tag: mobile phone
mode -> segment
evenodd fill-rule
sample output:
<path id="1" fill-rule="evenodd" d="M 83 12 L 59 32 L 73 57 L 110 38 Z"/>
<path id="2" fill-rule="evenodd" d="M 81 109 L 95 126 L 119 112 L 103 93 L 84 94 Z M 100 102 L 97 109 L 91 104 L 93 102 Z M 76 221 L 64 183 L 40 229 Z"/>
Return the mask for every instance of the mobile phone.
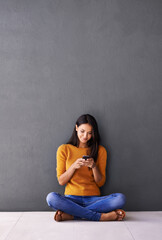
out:
<path id="1" fill-rule="evenodd" d="M 88 155 L 83 155 L 83 157 L 82 158 L 86 160 L 91 157 Z"/>

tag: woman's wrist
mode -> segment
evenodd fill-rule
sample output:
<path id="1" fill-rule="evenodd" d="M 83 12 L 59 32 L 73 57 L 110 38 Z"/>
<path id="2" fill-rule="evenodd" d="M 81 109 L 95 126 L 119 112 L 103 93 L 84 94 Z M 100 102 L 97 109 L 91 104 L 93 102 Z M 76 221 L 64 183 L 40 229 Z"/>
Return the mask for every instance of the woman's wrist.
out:
<path id="1" fill-rule="evenodd" d="M 75 164 L 75 162 L 70 166 L 73 171 L 77 170 L 76 169 Z"/>
<path id="2" fill-rule="evenodd" d="M 98 183 L 102 178 L 102 176 L 95 162 L 94 163 L 92 167 L 93 174 L 95 182 Z"/>
<path id="3" fill-rule="evenodd" d="M 91 168 L 92 168 L 92 169 L 96 167 L 96 163 L 94 162 Z"/>

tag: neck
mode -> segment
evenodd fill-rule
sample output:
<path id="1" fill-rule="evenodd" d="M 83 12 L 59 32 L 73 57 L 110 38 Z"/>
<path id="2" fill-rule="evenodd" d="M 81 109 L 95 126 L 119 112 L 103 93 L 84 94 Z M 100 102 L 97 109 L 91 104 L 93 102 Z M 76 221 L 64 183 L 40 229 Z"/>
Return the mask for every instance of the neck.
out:
<path id="1" fill-rule="evenodd" d="M 77 147 L 82 148 L 87 148 L 89 146 L 85 145 L 81 145 L 81 144 Z"/>

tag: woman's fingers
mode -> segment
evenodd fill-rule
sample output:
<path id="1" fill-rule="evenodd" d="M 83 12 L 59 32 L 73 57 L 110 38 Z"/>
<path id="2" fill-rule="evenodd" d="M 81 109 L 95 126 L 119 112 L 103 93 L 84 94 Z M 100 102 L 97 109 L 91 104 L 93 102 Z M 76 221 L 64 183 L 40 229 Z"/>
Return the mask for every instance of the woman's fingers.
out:
<path id="1" fill-rule="evenodd" d="M 86 160 L 85 165 L 86 166 L 91 168 L 92 167 L 94 163 L 94 159 L 92 158 L 90 158 Z"/>
<path id="2" fill-rule="evenodd" d="M 77 168 L 79 168 L 83 166 L 92 167 L 94 162 L 94 159 L 93 158 L 89 158 L 86 160 L 82 158 L 78 158 L 80 159 L 77 159 Z"/>
<path id="3" fill-rule="evenodd" d="M 79 168 L 83 166 L 85 161 L 86 160 L 81 158 L 79 159 L 78 160 L 77 164 Z"/>

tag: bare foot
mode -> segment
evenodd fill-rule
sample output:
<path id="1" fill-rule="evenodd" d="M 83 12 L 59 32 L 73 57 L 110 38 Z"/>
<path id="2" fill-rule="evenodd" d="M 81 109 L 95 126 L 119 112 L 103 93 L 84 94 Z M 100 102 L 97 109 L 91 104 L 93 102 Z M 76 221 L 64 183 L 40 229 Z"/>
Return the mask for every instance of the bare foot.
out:
<path id="1" fill-rule="evenodd" d="M 106 213 L 102 213 L 101 216 L 100 221 L 114 221 L 116 220 L 121 221 L 125 216 L 125 212 L 123 210 L 117 209 L 117 210 L 110 212 Z"/>
<path id="2" fill-rule="evenodd" d="M 72 220 L 74 219 L 74 216 L 71 215 L 64 212 L 60 210 L 57 210 L 55 214 L 54 219 L 55 221 L 59 221 Z"/>

